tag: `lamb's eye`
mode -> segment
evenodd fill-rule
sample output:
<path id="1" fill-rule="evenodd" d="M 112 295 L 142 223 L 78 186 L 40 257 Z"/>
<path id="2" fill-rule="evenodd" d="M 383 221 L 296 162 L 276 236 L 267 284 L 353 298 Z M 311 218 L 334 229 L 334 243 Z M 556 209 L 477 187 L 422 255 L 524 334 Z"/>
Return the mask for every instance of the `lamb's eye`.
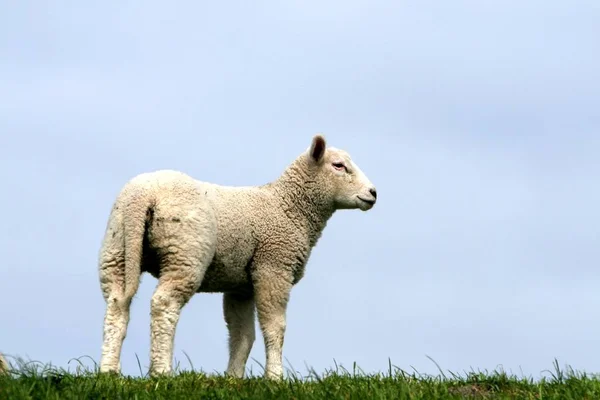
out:
<path id="1" fill-rule="evenodd" d="M 345 170 L 346 168 L 344 164 L 342 163 L 334 163 L 332 164 L 334 168 L 341 171 L 341 170 Z"/>

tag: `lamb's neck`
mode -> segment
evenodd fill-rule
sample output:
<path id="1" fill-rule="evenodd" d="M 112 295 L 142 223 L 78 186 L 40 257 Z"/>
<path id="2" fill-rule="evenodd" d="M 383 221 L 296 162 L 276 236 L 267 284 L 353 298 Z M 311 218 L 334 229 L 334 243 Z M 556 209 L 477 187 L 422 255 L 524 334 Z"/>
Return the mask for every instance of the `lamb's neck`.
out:
<path id="1" fill-rule="evenodd" d="M 276 190 L 281 200 L 286 212 L 292 219 L 300 221 L 306 221 L 305 225 L 311 240 L 311 245 L 315 244 L 335 210 L 322 195 L 316 182 L 299 166 L 292 164 L 280 177 L 279 179 L 272 183 L 272 187 Z"/>

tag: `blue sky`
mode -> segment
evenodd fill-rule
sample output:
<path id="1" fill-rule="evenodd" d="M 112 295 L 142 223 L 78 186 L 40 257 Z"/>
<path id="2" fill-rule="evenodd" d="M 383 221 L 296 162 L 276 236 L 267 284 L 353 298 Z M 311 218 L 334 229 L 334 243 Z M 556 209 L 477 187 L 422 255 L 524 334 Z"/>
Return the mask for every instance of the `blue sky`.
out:
<path id="1" fill-rule="evenodd" d="M 350 369 L 354 361 L 368 373 L 387 369 L 388 358 L 398 367 L 432 374 L 438 371 L 427 355 L 447 370 L 458 372 L 499 368 L 537 377 L 556 359 L 582 371 L 599 372 L 600 330 L 598 284 L 600 280 L 600 189 L 598 184 L 600 143 L 600 6 L 597 1 L 544 2 L 540 1 L 329 1 L 291 1 L 283 2 L 85 2 L 3 2 L 0 6 L 0 119 L 3 222 L 0 273 L 0 352 L 67 367 L 73 357 L 88 356 L 99 361 L 104 305 L 98 284 L 97 257 L 111 204 L 123 184 L 137 173 L 164 168 L 180 169 L 201 180 L 230 185 L 256 185 L 273 180 L 322 131 L 330 144 L 347 150 L 378 188 L 379 202 L 371 212 L 343 211 L 334 215 L 309 262 L 305 277 L 291 294 L 284 356 L 295 369 L 305 374 L 307 365 L 321 372 L 337 363 Z M 199 294 L 184 308 L 176 336 L 175 357 L 188 369 L 185 351 L 199 370 L 223 372 L 227 365 L 227 349 L 220 295 Z M 136 353 L 147 372 L 149 341 L 149 300 L 156 281 L 146 275 L 134 304 L 122 360 L 124 373 L 139 374 Z M 264 363 L 263 338 L 259 335 L 251 356 Z"/>

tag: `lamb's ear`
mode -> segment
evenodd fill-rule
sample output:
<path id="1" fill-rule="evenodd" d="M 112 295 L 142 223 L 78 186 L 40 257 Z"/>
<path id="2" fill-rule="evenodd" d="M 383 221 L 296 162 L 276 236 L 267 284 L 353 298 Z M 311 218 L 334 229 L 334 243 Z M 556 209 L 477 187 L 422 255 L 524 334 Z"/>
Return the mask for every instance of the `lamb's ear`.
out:
<path id="1" fill-rule="evenodd" d="M 325 138 L 321 135 L 317 135 L 313 138 L 309 153 L 312 160 L 318 163 L 322 161 L 326 148 L 326 143 Z"/>

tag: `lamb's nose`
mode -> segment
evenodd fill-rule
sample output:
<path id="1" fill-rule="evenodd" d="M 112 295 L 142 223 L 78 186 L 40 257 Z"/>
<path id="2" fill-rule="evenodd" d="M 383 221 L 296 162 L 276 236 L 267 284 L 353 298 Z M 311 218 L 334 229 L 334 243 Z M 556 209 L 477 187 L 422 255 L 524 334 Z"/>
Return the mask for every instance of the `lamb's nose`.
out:
<path id="1" fill-rule="evenodd" d="M 377 192 L 375 188 L 371 188 L 369 191 L 374 198 L 376 199 L 377 197 Z"/>

